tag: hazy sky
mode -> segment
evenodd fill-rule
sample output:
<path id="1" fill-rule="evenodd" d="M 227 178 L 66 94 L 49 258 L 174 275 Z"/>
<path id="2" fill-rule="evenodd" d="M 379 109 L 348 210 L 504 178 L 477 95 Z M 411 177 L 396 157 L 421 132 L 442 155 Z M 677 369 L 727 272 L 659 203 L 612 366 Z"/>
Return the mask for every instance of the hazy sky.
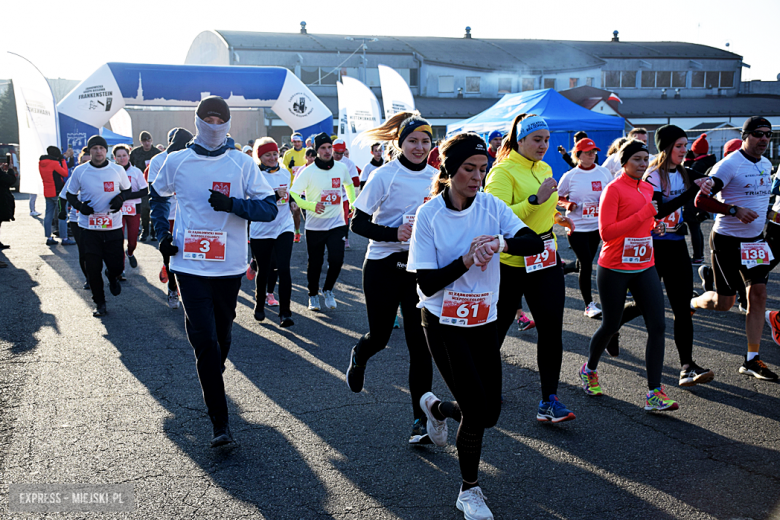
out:
<path id="1" fill-rule="evenodd" d="M 633 2 L 568 0 L 489 2 L 455 0 L 444 2 L 397 1 L 382 3 L 369 0 L 307 1 L 225 1 L 100 1 L 8 0 L 3 2 L 2 15 L 4 21 L 0 49 L 13 51 L 29 59 L 47 76 L 82 80 L 107 61 L 182 64 L 192 41 L 203 30 L 215 29 L 272 32 L 298 32 L 300 21 L 306 21 L 309 32 L 351 35 L 390 35 L 462 37 L 465 26 L 471 26 L 474 38 L 514 38 L 580 40 L 610 40 L 613 30 L 619 30 L 622 41 L 684 41 L 724 48 L 741 55 L 751 69 L 743 68 L 743 79 L 775 80 L 780 71 L 780 54 L 776 40 L 780 13 L 780 0 L 741 2 L 718 0 L 637 1 Z"/>

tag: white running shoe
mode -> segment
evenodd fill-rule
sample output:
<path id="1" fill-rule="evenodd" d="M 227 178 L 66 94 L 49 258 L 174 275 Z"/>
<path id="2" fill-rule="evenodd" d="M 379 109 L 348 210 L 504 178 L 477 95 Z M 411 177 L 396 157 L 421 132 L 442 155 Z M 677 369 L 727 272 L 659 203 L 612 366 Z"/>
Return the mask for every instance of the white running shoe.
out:
<path id="1" fill-rule="evenodd" d="M 37 217 L 41 215 L 42 214 L 36 211 L 32 211 L 31 213 L 30 211 L 30 216 L 33 217 Z"/>
<path id="2" fill-rule="evenodd" d="M 337 305 L 335 298 L 332 292 L 333 291 L 324 291 L 323 294 L 325 302 L 325 307 L 329 309 L 334 309 L 338 306 Z"/>
<path id="3" fill-rule="evenodd" d="M 456 503 L 456 507 L 463 512 L 466 520 L 493 520 L 494 516 L 486 504 L 485 499 L 480 487 L 476 486 L 465 491 L 460 492 Z"/>
<path id="4" fill-rule="evenodd" d="M 168 294 L 167 301 L 169 308 L 174 309 L 178 309 L 180 305 L 179 296 L 178 291 L 173 291 L 169 289 Z"/>
<path id="5" fill-rule="evenodd" d="M 310 296 L 309 298 L 309 302 L 308 309 L 311 310 L 317 311 L 321 310 L 319 298 L 319 294 L 314 296 Z"/>
<path id="6" fill-rule="evenodd" d="M 602 311 L 594 302 L 590 302 L 587 306 L 584 312 L 584 315 L 589 318 L 595 318 L 601 315 Z"/>
<path id="7" fill-rule="evenodd" d="M 444 446 L 447 444 L 448 430 L 446 422 L 446 419 L 442 421 L 435 418 L 432 413 L 431 408 L 435 402 L 440 401 L 432 392 L 426 392 L 420 399 L 420 405 L 427 417 L 428 421 L 427 427 L 429 438 L 438 446 Z"/>

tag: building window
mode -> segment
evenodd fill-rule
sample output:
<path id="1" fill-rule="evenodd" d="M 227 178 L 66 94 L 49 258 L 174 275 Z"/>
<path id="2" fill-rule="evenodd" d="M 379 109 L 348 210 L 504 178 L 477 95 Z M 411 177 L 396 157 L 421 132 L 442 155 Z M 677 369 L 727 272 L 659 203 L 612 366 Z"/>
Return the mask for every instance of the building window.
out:
<path id="1" fill-rule="evenodd" d="M 499 78 L 498 83 L 498 94 L 504 94 L 511 93 L 512 85 L 512 78 Z"/>
<path id="2" fill-rule="evenodd" d="M 480 77 L 466 77 L 466 93 L 480 93 Z"/>
<path id="3" fill-rule="evenodd" d="M 412 86 L 418 86 L 419 84 L 419 70 L 417 69 L 409 69 L 409 85 Z"/>
<path id="4" fill-rule="evenodd" d="M 705 78 L 705 88 L 715 88 L 719 87 L 719 71 L 707 71 Z"/>
<path id="5" fill-rule="evenodd" d="M 586 85 L 589 86 L 593 87 L 595 78 L 591 77 L 587 77 L 586 80 Z"/>
<path id="6" fill-rule="evenodd" d="M 578 86 L 579 80 L 578 78 L 570 78 L 569 81 L 569 88 L 575 88 Z"/>
<path id="7" fill-rule="evenodd" d="M 454 76 L 438 76 L 438 93 L 454 93 Z"/>
<path id="8" fill-rule="evenodd" d="M 348 76 L 359 78 L 359 76 L 355 71 L 355 76 L 351 73 L 347 72 L 351 70 L 357 71 L 357 69 L 347 69 L 333 70 L 333 68 L 328 68 L 320 67 L 320 85 L 336 85 L 341 76 Z"/>
<path id="9" fill-rule="evenodd" d="M 620 88 L 620 71 L 605 71 L 603 78 L 603 83 L 606 88 Z"/>
<path id="10" fill-rule="evenodd" d="M 656 74 L 656 88 L 667 88 L 671 87 L 671 78 L 672 74 L 668 71 L 658 71 Z"/>
<path id="11" fill-rule="evenodd" d="M 692 71 L 691 88 L 704 88 L 705 84 L 705 72 L 701 71 Z"/>
<path id="12" fill-rule="evenodd" d="M 734 85 L 734 79 L 735 73 L 732 71 L 721 71 L 720 76 L 720 87 L 725 88 L 732 88 Z"/>
<path id="13" fill-rule="evenodd" d="M 682 88 L 686 87 L 686 80 L 687 72 L 673 72 L 672 79 L 672 88 Z"/>
<path id="14" fill-rule="evenodd" d="M 641 74 L 641 88 L 655 88 L 655 82 L 656 72 L 652 71 L 643 70 Z"/>
<path id="15" fill-rule="evenodd" d="M 305 67 L 301 66 L 301 80 L 305 85 L 319 84 L 319 67 Z"/>
<path id="16" fill-rule="evenodd" d="M 534 90 L 534 78 L 523 78 L 522 81 L 522 91 L 527 91 Z"/>
<path id="17" fill-rule="evenodd" d="M 544 88 L 547 89 L 555 89 L 555 78 L 545 78 L 544 81 Z"/>
<path id="18" fill-rule="evenodd" d="M 637 71 L 625 71 L 621 73 L 622 83 L 622 88 L 636 88 L 636 81 Z"/>

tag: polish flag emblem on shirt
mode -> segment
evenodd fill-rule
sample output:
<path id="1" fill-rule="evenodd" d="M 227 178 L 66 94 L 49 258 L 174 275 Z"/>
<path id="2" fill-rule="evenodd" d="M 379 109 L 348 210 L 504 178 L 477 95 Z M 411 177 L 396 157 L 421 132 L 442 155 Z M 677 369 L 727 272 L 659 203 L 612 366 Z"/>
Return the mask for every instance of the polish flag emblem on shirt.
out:
<path id="1" fill-rule="evenodd" d="M 114 182 L 104 182 L 104 192 L 113 192 L 114 190 Z"/>
<path id="2" fill-rule="evenodd" d="M 334 178 L 336 179 L 332 179 L 332 188 L 340 188 L 341 186 L 341 179 L 339 178 Z"/>
<path id="3" fill-rule="evenodd" d="M 592 191 L 602 191 L 602 185 L 601 181 L 592 181 Z"/>
<path id="4" fill-rule="evenodd" d="M 224 182 L 213 182 L 212 190 L 219 192 L 226 196 L 230 196 L 230 183 Z"/>

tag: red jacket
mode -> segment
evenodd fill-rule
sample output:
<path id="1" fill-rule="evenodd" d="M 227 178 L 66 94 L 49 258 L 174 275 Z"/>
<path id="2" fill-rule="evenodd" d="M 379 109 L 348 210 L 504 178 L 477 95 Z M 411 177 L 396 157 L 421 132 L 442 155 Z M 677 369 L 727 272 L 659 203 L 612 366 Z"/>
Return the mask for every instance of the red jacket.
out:
<path id="1" fill-rule="evenodd" d="M 68 176 L 68 169 L 65 159 L 59 162 L 47 156 L 43 156 L 39 162 L 39 171 L 43 181 L 44 193 L 44 197 L 57 197 L 59 194 L 56 188 L 54 178 L 55 173 L 59 175 L 62 179 L 66 179 Z"/>
<path id="2" fill-rule="evenodd" d="M 634 179 L 623 173 L 605 188 L 601 200 L 599 212 L 599 230 L 603 243 L 598 265 L 610 269 L 638 271 L 654 266 L 654 257 L 652 251 L 652 239 L 649 240 L 650 254 L 648 261 L 636 263 L 627 263 L 623 261 L 626 238 L 649 238 L 655 224 L 653 216 L 657 213 L 652 203 L 653 186 L 645 181 Z M 626 251 L 629 256 L 634 252 L 632 247 Z"/>

